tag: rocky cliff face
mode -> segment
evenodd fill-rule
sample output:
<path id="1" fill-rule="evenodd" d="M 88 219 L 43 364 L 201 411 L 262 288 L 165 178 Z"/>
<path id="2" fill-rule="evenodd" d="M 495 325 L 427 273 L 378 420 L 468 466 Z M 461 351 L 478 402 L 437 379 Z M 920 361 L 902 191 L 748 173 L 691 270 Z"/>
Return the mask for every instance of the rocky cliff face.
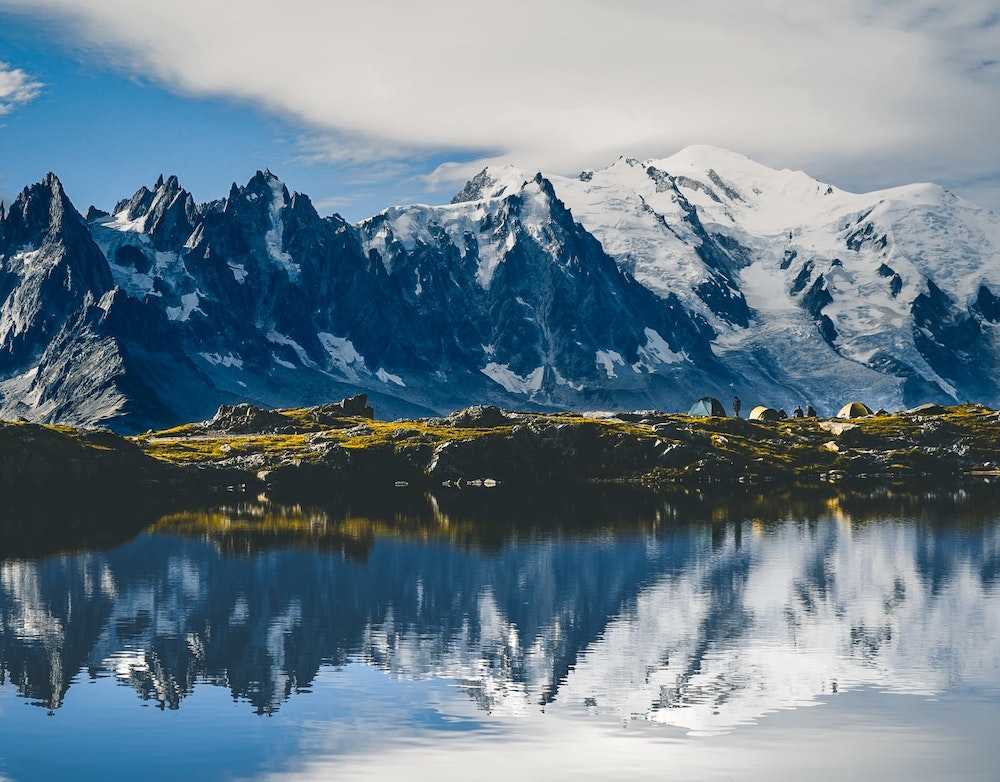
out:
<path id="1" fill-rule="evenodd" d="M 479 401 L 530 409 L 682 408 L 704 393 L 788 407 L 811 402 L 822 411 L 854 396 L 886 408 L 926 401 L 1000 401 L 996 375 L 1000 290 L 1000 218 L 931 185 L 917 185 L 862 195 L 847 193 L 797 172 L 773 170 L 723 150 L 695 146 L 664 160 L 621 159 L 573 178 L 525 174 L 512 167 L 483 170 L 447 206 L 394 207 L 357 224 L 319 215 L 307 196 L 289 191 L 271 172 L 260 171 L 221 200 L 199 205 L 172 175 L 123 199 L 108 213 L 93 208 L 81 218 L 53 175 L 24 191 L 0 217 L 0 416 L 112 426 L 125 432 L 206 417 L 221 403 L 246 401 L 265 406 L 315 404 L 365 390 L 382 416 L 442 413 Z"/>

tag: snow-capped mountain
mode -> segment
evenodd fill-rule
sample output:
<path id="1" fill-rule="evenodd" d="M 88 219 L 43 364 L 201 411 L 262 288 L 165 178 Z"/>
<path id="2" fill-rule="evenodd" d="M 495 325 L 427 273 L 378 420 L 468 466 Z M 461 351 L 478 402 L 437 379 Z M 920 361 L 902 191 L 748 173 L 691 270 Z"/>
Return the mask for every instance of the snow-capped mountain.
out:
<path id="1" fill-rule="evenodd" d="M 241 399 L 267 405 L 309 404 L 366 389 L 383 416 L 443 412 L 478 401 L 529 407 L 680 409 L 704 393 L 788 407 L 809 402 L 826 411 L 852 396 L 886 408 L 933 400 L 998 402 L 996 328 L 1000 318 L 1000 218 L 934 185 L 914 185 L 866 194 L 851 194 L 798 172 L 772 170 L 731 151 L 692 146 L 667 159 L 640 161 L 625 157 L 572 178 L 525 173 L 510 165 L 482 170 L 446 205 L 393 207 L 353 225 L 336 215 L 321 218 L 306 195 L 291 193 L 272 173 L 260 171 L 222 200 L 200 204 L 172 176 L 140 189 L 107 212 L 91 207 L 85 219 L 74 209 L 54 174 L 24 191 L 0 216 L 0 416 L 108 425 L 126 431 L 208 416 L 219 403 Z"/>

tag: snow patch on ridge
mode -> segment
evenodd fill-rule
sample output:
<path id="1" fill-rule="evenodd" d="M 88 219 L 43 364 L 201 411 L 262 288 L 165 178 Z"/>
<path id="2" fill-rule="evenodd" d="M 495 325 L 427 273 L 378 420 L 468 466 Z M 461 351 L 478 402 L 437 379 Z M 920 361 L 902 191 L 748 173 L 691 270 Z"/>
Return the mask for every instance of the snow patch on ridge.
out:
<path id="1" fill-rule="evenodd" d="M 509 392 L 528 395 L 541 389 L 544 376 L 544 366 L 540 366 L 525 376 L 519 375 L 510 369 L 508 364 L 499 364 L 495 362 L 490 362 L 480 371 Z"/>
<path id="2" fill-rule="evenodd" d="M 376 377 L 384 384 L 393 383 L 404 388 L 406 385 L 400 377 L 400 376 L 390 373 L 383 368 L 379 368 L 376 372 Z"/>
<path id="3" fill-rule="evenodd" d="M 281 218 L 281 211 L 285 208 L 283 187 L 280 181 L 272 177 L 268 182 L 272 192 L 272 199 L 269 211 L 270 215 L 271 227 L 265 235 L 265 244 L 269 256 L 284 269 L 293 282 L 297 280 L 302 269 L 283 248 L 283 224 Z"/>
<path id="4" fill-rule="evenodd" d="M 633 365 L 633 369 L 638 371 L 637 367 L 644 367 L 649 371 L 653 371 L 655 365 L 672 364 L 689 361 L 688 355 L 683 351 L 674 351 L 658 332 L 646 326 L 644 330 L 646 338 L 646 345 L 638 347 L 639 360 Z"/>
<path id="5" fill-rule="evenodd" d="M 596 365 L 604 370 L 609 380 L 617 377 L 614 366 L 625 366 L 625 361 L 621 354 L 613 350 L 597 350 L 595 356 Z"/>
<path id="6" fill-rule="evenodd" d="M 243 369 L 243 358 L 230 352 L 225 355 L 217 353 L 211 353 L 203 352 L 198 355 L 214 366 L 221 366 L 229 368 L 236 367 L 234 368 Z"/>
<path id="7" fill-rule="evenodd" d="M 315 362 L 311 360 L 303 347 L 298 343 L 285 335 L 278 332 L 273 329 L 267 333 L 266 338 L 272 343 L 290 347 L 295 353 L 301 363 L 305 366 L 312 368 L 316 367 Z"/>
<path id="8" fill-rule="evenodd" d="M 195 311 L 205 314 L 199 307 L 200 299 L 200 293 L 196 291 L 191 293 L 185 294 L 180 297 L 181 306 L 175 307 L 166 307 L 166 314 L 170 320 L 183 322 L 189 320 L 191 316 Z"/>
<path id="9" fill-rule="evenodd" d="M 134 219 L 128 218 L 128 209 L 124 209 L 105 221 L 101 225 L 114 230 L 124 232 L 133 232 L 141 235 L 141 241 L 147 242 L 151 241 L 145 233 L 145 225 L 148 212 Z"/>
<path id="10" fill-rule="evenodd" d="M 350 340 L 321 331 L 317 336 L 320 342 L 329 355 L 332 367 L 339 371 L 349 379 L 357 381 L 360 372 L 368 373 L 364 358 L 355 348 Z"/>

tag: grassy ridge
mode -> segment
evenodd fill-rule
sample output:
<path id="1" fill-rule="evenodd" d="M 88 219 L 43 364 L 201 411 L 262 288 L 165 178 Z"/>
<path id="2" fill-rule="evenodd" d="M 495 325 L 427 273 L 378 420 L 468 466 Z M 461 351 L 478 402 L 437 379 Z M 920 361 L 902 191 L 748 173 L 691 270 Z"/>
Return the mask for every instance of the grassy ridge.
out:
<path id="1" fill-rule="evenodd" d="M 256 471 L 277 468 L 339 465 L 377 453 L 389 478 L 398 459 L 398 474 L 412 477 L 415 465 L 431 473 L 438 463 L 431 457 L 446 448 L 465 457 L 473 469 L 511 473 L 513 461 L 538 462 L 544 457 L 565 460 L 565 472 L 584 480 L 624 479 L 653 484 L 695 480 L 700 482 L 760 480 L 837 480 L 847 477 L 905 480 L 927 475 L 955 475 L 995 470 L 1000 464 L 1000 421 L 996 412 L 977 405 L 960 405 L 929 414 L 902 413 L 856 419 L 786 419 L 774 422 L 664 414 L 629 414 L 620 418 L 591 417 L 574 414 L 510 414 L 508 422 L 492 426 L 456 425 L 452 419 L 424 419 L 387 422 L 343 417 L 334 426 L 318 424 L 307 407 L 278 411 L 289 423 L 278 432 L 237 434 L 207 430 L 205 425 L 191 424 L 134 438 L 136 443 L 152 458 L 178 465 L 223 466 Z M 546 465 L 548 476 L 557 465 Z"/>

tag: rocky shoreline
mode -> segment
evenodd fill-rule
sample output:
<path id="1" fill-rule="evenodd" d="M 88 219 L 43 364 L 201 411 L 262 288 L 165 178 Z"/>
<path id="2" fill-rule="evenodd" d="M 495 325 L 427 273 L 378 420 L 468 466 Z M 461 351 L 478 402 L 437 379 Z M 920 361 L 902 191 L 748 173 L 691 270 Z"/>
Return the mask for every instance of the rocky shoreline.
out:
<path id="1" fill-rule="evenodd" d="M 521 413 L 475 406 L 443 418 L 378 421 L 363 396 L 320 407 L 267 410 L 244 404 L 222 407 L 213 419 L 124 439 L 107 431 L 0 422 L 0 487 L 7 495 L 45 490 L 157 494 L 232 492 L 312 496 L 347 491 L 380 491 L 398 489 L 484 490 L 496 486 L 531 488 L 602 483 L 625 483 L 653 489 L 774 484 L 828 485 L 859 482 L 900 486 L 930 480 L 942 484 L 1000 476 L 1000 413 L 974 404 L 849 419 L 792 418 L 775 421 L 751 421 L 729 417 L 699 417 L 648 411 L 598 415 Z"/>

